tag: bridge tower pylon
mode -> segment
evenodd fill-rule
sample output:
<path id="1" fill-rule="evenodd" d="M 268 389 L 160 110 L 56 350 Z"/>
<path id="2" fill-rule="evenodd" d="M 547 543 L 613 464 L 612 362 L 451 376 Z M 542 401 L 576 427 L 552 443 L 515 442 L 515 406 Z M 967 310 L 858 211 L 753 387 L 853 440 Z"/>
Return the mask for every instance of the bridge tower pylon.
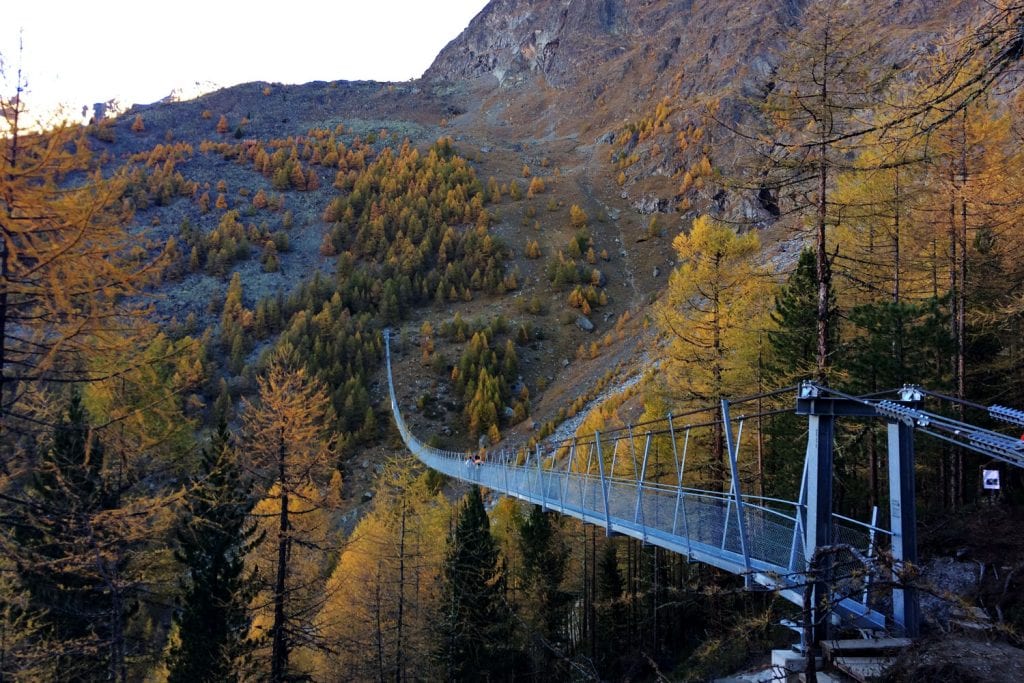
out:
<path id="1" fill-rule="evenodd" d="M 826 613 L 831 598 L 832 556 L 826 550 L 835 544 L 833 500 L 835 422 L 837 418 L 885 419 L 887 423 L 887 450 L 889 485 L 889 507 L 893 569 L 892 584 L 893 622 L 905 637 L 918 637 L 920 627 L 920 613 L 917 590 L 911 585 L 907 585 L 901 570 L 917 562 L 914 461 L 914 422 L 908 415 L 921 403 L 921 393 L 911 386 L 901 390 L 900 401 L 886 401 L 879 405 L 825 390 L 807 381 L 799 389 L 796 412 L 808 417 L 808 437 L 804 474 L 798 507 L 803 533 L 804 553 L 808 574 L 815 581 L 811 587 L 812 632 L 804 635 L 811 644 L 830 637 L 830 622 Z"/>

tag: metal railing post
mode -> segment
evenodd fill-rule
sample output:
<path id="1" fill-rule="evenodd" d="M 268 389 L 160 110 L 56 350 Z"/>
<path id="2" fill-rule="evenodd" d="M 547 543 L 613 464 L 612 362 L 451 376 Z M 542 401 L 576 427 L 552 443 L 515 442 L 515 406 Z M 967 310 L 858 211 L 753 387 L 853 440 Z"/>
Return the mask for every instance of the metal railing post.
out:
<path id="1" fill-rule="evenodd" d="M 569 497 L 570 478 L 572 466 L 575 454 L 576 444 L 576 439 L 574 435 L 571 443 L 569 451 L 565 473 L 563 480 L 564 485 L 561 500 L 562 513 L 564 514 L 565 510 L 565 500 Z"/>
<path id="2" fill-rule="evenodd" d="M 612 533 L 611 528 L 610 510 L 608 496 L 609 496 L 608 485 L 604 470 L 602 453 L 600 441 L 600 435 L 598 431 L 594 432 L 601 487 L 603 498 L 603 502 L 606 524 L 606 533 L 609 537 Z"/>
<path id="3" fill-rule="evenodd" d="M 608 478 L 614 479 L 616 475 L 617 454 L 619 443 L 619 439 L 614 439 L 613 453 L 610 466 L 610 470 L 607 474 Z"/>
<path id="4" fill-rule="evenodd" d="M 805 549 L 804 542 L 804 531 L 806 527 L 806 505 L 808 470 L 808 464 L 806 456 L 805 458 L 800 490 L 795 509 L 793 536 L 788 567 L 789 572 L 794 572 L 797 568 L 797 562 L 798 544 Z"/>
<path id="5" fill-rule="evenodd" d="M 591 470 L 594 452 L 594 445 L 592 443 L 588 445 L 588 451 L 586 469 L 586 478 L 581 480 L 581 505 L 586 506 L 586 494 L 590 489 Z"/>
<path id="6" fill-rule="evenodd" d="M 643 509 L 643 482 L 645 481 L 650 447 L 652 436 L 648 430 L 646 437 L 640 474 L 638 481 L 636 506 L 634 514 L 634 523 L 641 522 L 643 529 L 643 540 L 646 544 L 647 535 L 646 531 L 646 520 Z"/>
<path id="7" fill-rule="evenodd" d="M 684 534 L 687 546 L 687 555 L 688 559 L 692 559 L 692 546 L 684 495 L 683 490 L 683 481 L 685 470 L 685 465 L 690 433 L 690 428 L 686 426 L 685 433 L 683 451 L 679 461 L 680 465 L 678 470 L 677 483 L 677 491 L 676 504 L 673 516 L 673 534 L 677 534 L 677 526 L 680 507 L 682 511 Z M 677 448 L 673 431 L 673 449 Z"/>
<path id="8" fill-rule="evenodd" d="M 633 466 L 635 479 L 639 476 L 637 469 L 637 461 L 632 425 L 628 425 L 627 430 L 629 441 L 629 445 Z"/>
<path id="9" fill-rule="evenodd" d="M 869 543 L 866 555 L 868 560 L 872 560 L 874 555 L 875 549 L 877 522 L 879 509 L 877 505 L 872 507 L 871 525 L 869 532 Z M 862 599 L 862 604 L 867 606 L 869 601 L 869 593 L 871 585 L 871 572 L 867 571 L 865 575 L 864 588 Z"/>
<path id="10" fill-rule="evenodd" d="M 729 404 L 728 400 L 722 398 L 721 403 L 725 439 L 730 461 L 732 481 L 732 492 L 736 503 L 737 519 L 741 550 L 747 575 L 747 581 L 750 581 L 751 564 L 749 550 L 749 543 L 747 538 L 744 505 L 740 489 L 737 455 L 737 445 L 733 440 L 733 436 L 731 428 Z"/>
<path id="11" fill-rule="evenodd" d="M 542 510 L 547 512 L 548 508 L 547 503 L 547 494 L 546 483 L 543 474 L 541 448 L 539 443 L 535 446 L 535 451 L 537 462 L 537 484 L 536 488 L 541 501 Z"/>

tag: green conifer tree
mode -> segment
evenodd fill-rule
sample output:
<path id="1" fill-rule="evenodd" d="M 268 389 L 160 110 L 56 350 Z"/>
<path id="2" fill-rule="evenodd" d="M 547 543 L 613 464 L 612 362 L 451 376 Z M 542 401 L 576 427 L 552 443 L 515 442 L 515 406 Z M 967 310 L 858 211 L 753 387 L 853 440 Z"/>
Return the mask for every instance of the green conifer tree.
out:
<path id="1" fill-rule="evenodd" d="M 248 516 L 253 502 L 235 459 L 226 422 L 221 421 L 210 445 L 202 450 L 199 474 L 191 481 L 185 500 L 185 511 L 178 526 L 176 559 L 186 567 L 186 577 L 182 582 L 183 593 L 174 619 L 178 632 L 178 641 L 168 657 L 169 683 L 238 681 L 236 662 L 250 648 L 246 638 L 250 620 L 248 605 L 258 587 L 254 575 L 246 573 L 244 558 L 261 540 Z"/>
<path id="2" fill-rule="evenodd" d="M 52 680 L 106 680 L 117 667 L 110 644 L 115 630 L 122 625 L 127 607 L 110 592 L 103 573 L 108 570 L 115 575 L 123 569 L 124 560 L 108 530 L 94 525 L 96 515 L 116 507 L 117 497 L 103 478 L 104 453 L 101 444 L 92 436 L 80 398 L 76 392 L 71 398 L 65 417 L 54 428 L 51 445 L 43 454 L 28 490 L 30 504 L 23 507 L 24 515 L 14 526 L 19 548 L 17 563 L 22 581 L 29 593 L 29 607 L 40 612 L 51 650 Z M 93 562 L 95 550 L 109 543 L 105 559 Z"/>
<path id="3" fill-rule="evenodd" d="M 612 680 L 619 678 L 622 660 L 627 648 L 627 612 L 624 600 L 624 583 L 619 568 L 615 543 L 610 540 L 605 543 L 597 565 L 596 606 L 596 631 L 595 636 L 598 646 L 597 663 L 603 679 Z"/>
<path id="4" fill-rule="evenodd" d="M 535 504 L 519 528 L 519 543 L 523 558 L 522 571 L 525 608 L 523 617 L 529 626 L 529 642 L 526 647 L 532 668 L 530 677 L 537 679 L 566 677 L 568 673 L 560 668 L 561 659 L 555 656 L 554 647 L 564 652 L 568 645 L 565 628 L 569 603 L 573 596 L 562 589 L 568 555 L 567 549 L 551 520 L 551 516 Z"/>
<path id="5" fill-rule="evenodd" d="M 438 663 L 448 681 L 495 680 L 509 678 L 510 613 L 505 600 L 506 578 L 497 543 L 491 534 L 489 522 L 479 487 L 473 485 L 459 510 L 455 528 L 449 539 L 449 547 L 442 574 L 443 587 L 442 616 L 439 626 Z"/>

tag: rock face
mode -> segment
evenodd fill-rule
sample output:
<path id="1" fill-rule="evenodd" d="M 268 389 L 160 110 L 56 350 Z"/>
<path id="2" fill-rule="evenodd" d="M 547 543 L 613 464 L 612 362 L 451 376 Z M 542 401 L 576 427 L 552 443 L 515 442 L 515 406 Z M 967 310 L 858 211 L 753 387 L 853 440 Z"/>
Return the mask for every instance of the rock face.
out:
<path id="1" fill-rule="evenodd" d="M 553 84 L 565 84 L 574 74 L 575 58 L 587 53 L 592 57 L 617 48 L 616 41 L 608 41 L 602 50 L 590 50 L 593 37 L 623 35 L 628 29 L 626 5 L 630 0 L 552 0 L 544 3 L 531 0 L 495 0 L 486 6 L 465 31 L 445 48 L 424 76 L 426 80 L 456 81 L 490 75 L 500 84 L 519 81 L 530 72 L 544 73 Z"/>
<path id="2" fill-rule="evenodd" d="M 623 198 L 635 199 L 641 213 L 676 211 L 679 170 L 699 160 L 700 145 L 690 145 L 691 158 L 671 158 L 675 132 L 703 125 L 707 102 L 718 102 L 716 119 L 733 124 L 754 120 L 755 102 L 767 93 L 787 35 L 799 26 L 808 3 L 803 0 L 492 0 L 457 38 L 443 49 L 422 78 L 425 89 L 459 101 L 456 111 L 468 114 L 467 121 L 501 129 L 503 134 L 540 138 L 574 137 L 584 144 L 615 140 L 624 123 L 650 114 L 665 97 L 676 109 L 669 121 L 673 135 L 628 141 L 625 153 L 631 153 L 636 144 L 659 144 L 658 155 L 644 149 L 621 183 Z M 893 59 L 935 38 L 942 27 L 961 25 L 985 0 L 950 0 L 930 3 L 923 0 L 875 0 L 868 11 L 899 31 Z M 773 220 L 771 210 L 745 198 L 741 201 L 696 196 L 684 210 L 727 213 L 751 220 Z M 720 168 L 735 156 L 717 140 L 711 163 Z"/>
<path id="3" fill-rule="evenodd" d="M 667 71 L 669 80 L 682 68 L 681 95 L 720 91 L 725 84 L 752 95 L 773 70 L 772 59 L 765 54 L 790 25 L 798 24 L 806 3 L 796 0 L 740 0 L 732 2 L 709 0 L 492 0 L 439 55 L 424 75 L 424 80 L 454 82 L 491 77 L 496 84 L 511 85 L 541 74 L 548 85 L 569 89 L 587 84 L 595 75 L 607 75 L 604 81 L 614 88 L 639 89 Z M 936 3 L 878 0 L 871 9 L 895 23 L 911 26 L 924 25 L 929 19 L 958 17 L 973 3 L 965 0 Z"/>

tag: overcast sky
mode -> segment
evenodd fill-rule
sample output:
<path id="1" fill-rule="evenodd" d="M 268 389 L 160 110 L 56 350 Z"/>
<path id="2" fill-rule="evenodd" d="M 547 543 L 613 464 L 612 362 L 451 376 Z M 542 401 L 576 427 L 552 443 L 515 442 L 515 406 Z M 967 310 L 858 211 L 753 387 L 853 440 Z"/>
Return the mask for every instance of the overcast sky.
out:
<path id="1" fill-rule="evenodd" d="M 358 80 L 401 81 L 419 77 L 442 47 L 458 35 L 488 2 L 481 0 L 291 0 L 245 3 L 222 0 L 183 0 L 155 3 L 144 0 L 13 0 L 0 23 L 0 49 L 6 73 L 5 95 L 9 95 L 18 59 L 19 33 L 24 46 L 20 62 L 29 85 L 25 101 L 38 110 L 60 102 L 76 115 L 84 105 L 116 98 L 126 104 L 155 102 L 177 88 L 191 89 L 196 81 L 224 86 L 258 80 L 287 83 L 303 83 L 315 80 Z"/>

